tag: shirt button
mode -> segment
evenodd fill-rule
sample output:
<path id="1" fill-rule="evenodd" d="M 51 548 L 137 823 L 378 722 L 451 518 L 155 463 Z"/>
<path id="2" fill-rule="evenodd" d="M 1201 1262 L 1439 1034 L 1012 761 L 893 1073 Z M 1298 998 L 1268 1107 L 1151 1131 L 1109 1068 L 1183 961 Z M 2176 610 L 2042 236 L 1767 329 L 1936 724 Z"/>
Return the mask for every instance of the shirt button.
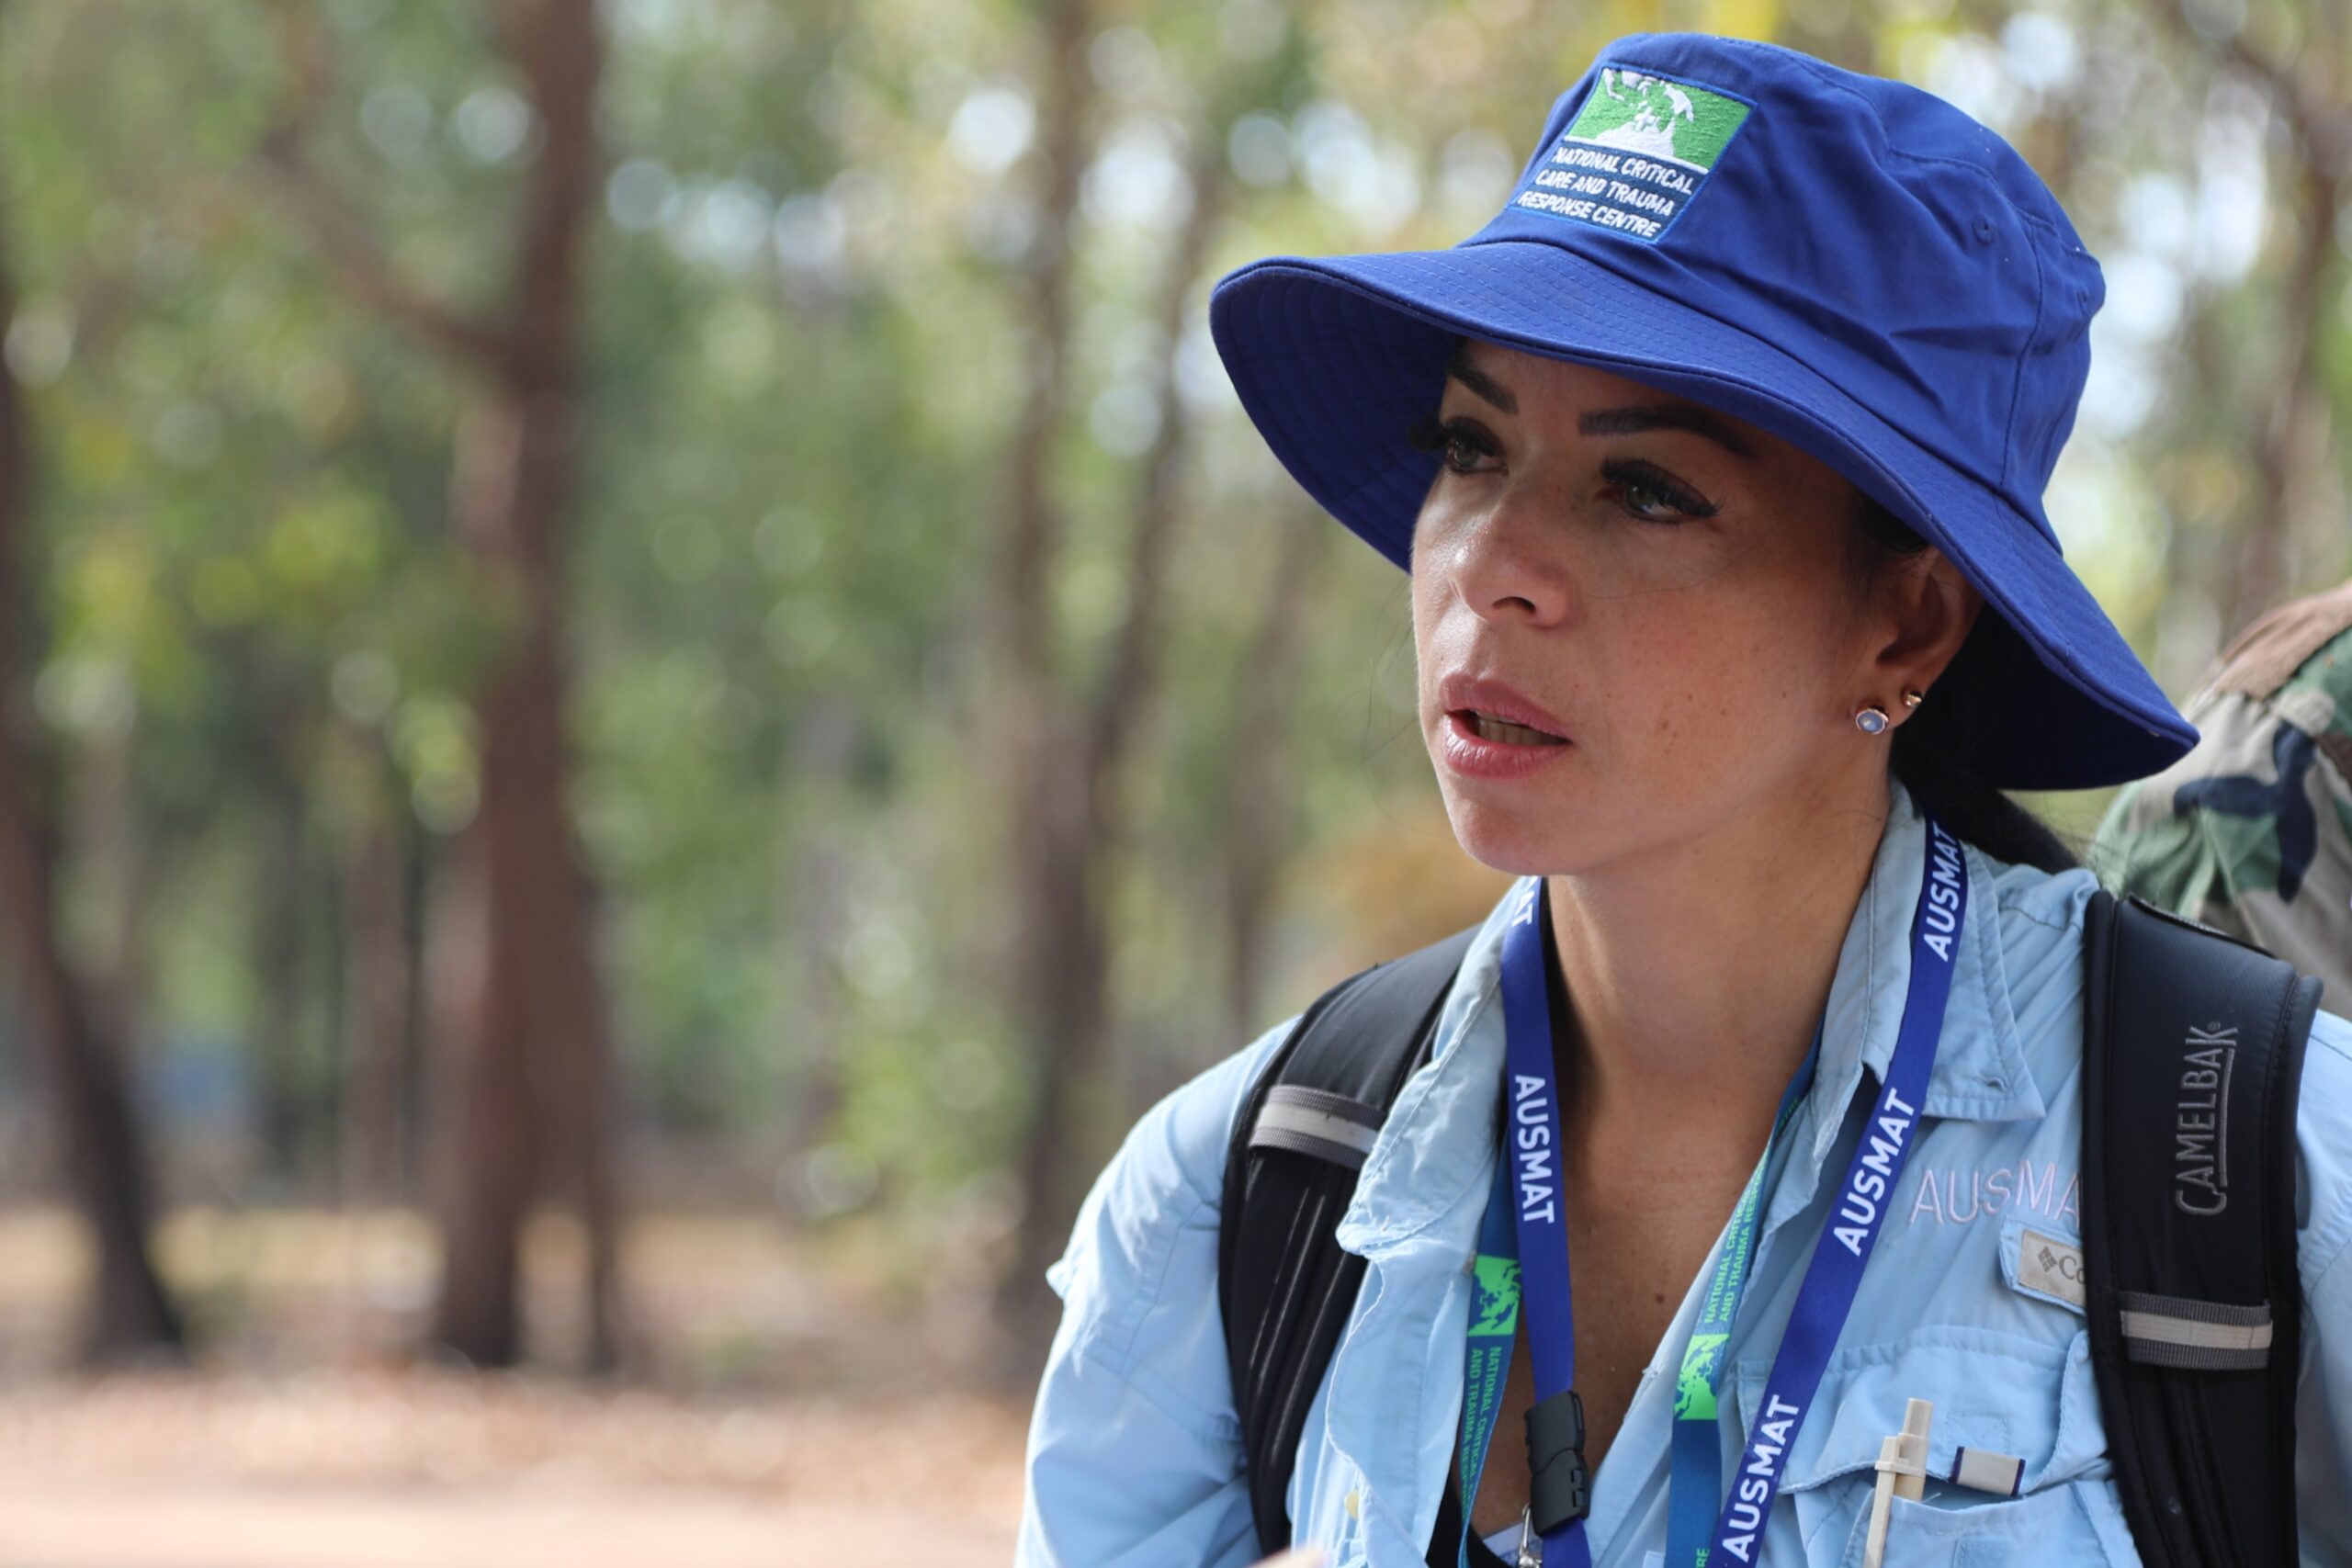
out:
<path id="1" fill-rule="evenodd" d="M 1352 1518 L 1360 1518 L 1362 1496 L 1361 1489 L 1351 1489 L 1344 1495 L 1343 1505 L 1346 1512 Z"/>

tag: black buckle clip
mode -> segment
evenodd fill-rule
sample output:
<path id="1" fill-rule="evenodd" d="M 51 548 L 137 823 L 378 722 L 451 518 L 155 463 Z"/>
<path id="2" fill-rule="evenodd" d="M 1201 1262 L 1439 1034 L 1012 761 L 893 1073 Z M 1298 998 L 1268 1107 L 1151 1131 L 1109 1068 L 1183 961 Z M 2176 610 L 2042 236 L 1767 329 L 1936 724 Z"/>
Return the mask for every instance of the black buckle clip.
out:
<path id="1" fill-rule="evenodd" d="M 1526 1418 L 1531 1470 L 1531 1506 L 1533 1528 L 1542 1536 L 1588 1516 L 1589 1505 L 1589 1475 L 1583 1451 L 1586 1431 L 1580 1399 L 1574 1390 L 1566 1390 L 1530 1407 Z"/>

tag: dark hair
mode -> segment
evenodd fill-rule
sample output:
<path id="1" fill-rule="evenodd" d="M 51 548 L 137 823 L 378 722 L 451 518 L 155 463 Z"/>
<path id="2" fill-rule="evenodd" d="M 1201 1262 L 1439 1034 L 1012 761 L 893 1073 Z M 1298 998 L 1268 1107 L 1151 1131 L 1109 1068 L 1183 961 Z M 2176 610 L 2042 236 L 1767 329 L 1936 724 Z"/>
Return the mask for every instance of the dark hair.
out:
<path id="1" fill-rule="evenodd" d="M 2046 823 L 1985 780 L 1968 760 L 1981 753 L 1980 741 L 1998 725 L 1997 683 L 1979 680 L 1943 682 L 1894 732 L 1890 767 L 1917 800 L 1957 836 L 1996 858 L 2054 873 L 2078 866 L 2078 858 Z M 1859 490 L 1853 535 L 1858 579 L 1865 587 L 1912 561 L 1928 548 L 1928 542 L 1881 502 Z M 1981 617 L 1952 667 L 1957 670 L 1988 634 L 1989 612 Z"/>

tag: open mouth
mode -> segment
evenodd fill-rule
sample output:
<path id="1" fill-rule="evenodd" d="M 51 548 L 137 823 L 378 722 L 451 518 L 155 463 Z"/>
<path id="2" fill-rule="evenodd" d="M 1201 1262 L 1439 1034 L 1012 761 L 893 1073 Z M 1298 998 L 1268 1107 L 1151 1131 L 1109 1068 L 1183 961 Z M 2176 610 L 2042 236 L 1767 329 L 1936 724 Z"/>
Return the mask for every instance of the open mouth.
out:
<path id="1" fill-rule="evenodd" d="M 1555 746 L 1568 744 L 1566 739 L 1533 728 L 1472 710 L 1456 710 L 1455 716 L 1482 739 L 1507 744 L 1532 746 Z"/>

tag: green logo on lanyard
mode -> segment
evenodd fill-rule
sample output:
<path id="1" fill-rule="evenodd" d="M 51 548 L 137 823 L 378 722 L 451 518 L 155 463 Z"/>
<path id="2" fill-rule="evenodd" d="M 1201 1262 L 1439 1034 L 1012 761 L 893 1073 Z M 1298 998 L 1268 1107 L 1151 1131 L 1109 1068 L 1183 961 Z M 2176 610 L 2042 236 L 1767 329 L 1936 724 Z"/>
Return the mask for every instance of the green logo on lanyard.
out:
<path id="1" fill-rule="evenodd" d="M 1677 1419 L 1715 1420 L 1718 1402 L 1713 1386 L 1719 1358 L 1729 1336 L 1724 1333 L 1694 1333 L 1687 1345 L 1679 1377 L 1675 1415 Z"/>
<path id="2" fill-rule="evenodd" d="M 1471 1337 L 1512 1337 L 1515 1333 L 1521 1297 L 1521 1264 L 1515 1259 L 1480 1255 L 1476 1259 L 1475 1278 L 1476 1292 L 1472 1320 L 1468 1332 Z"/>

